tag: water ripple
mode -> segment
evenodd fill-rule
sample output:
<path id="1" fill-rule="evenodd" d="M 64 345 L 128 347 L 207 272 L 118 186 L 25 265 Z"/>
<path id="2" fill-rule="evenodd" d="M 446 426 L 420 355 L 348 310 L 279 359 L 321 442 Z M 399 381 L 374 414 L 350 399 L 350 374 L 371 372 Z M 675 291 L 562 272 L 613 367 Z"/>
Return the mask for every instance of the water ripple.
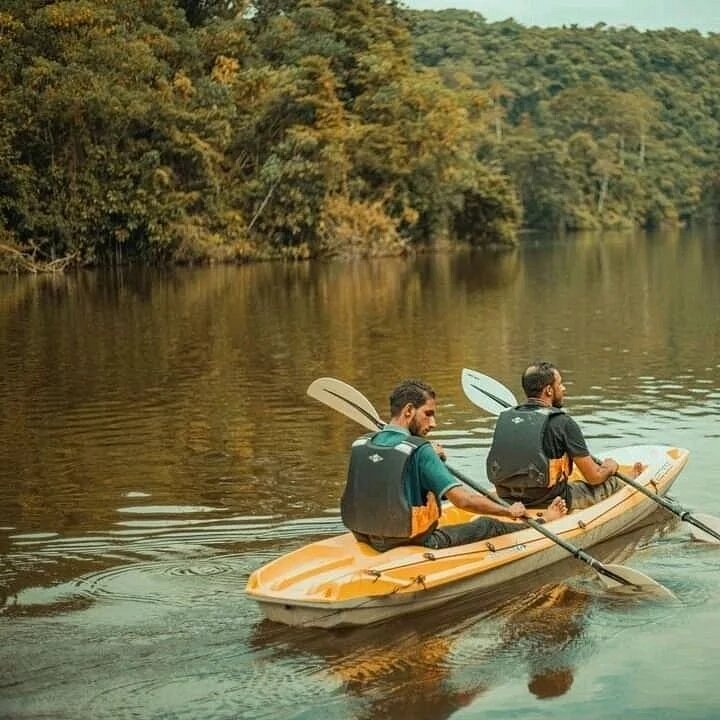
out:
<path id="1" fill-rule="evenodd" d="M 179 606 L 213 605 L 216 594 L 242 591 L 246 577 L 241 564 L 227 557 L 222 560 L 215 558 L 184 563 L 177 562 L 167 563 L 153 562 L 135 563 L 106 570 L 78 579 L 73 585 L 75 592 L 92 600 L 117 601 Z"/>
<path id="2" fill-rule="evenodd" d="M 78 592 L 85 599 L 121 600 L 152 603 L 194 602 L 209 590 L 187 583 L 167 582 L 164 577 L 213 579 L 213 592 L 217 592 L 221 577 L 231 570 L 244 577 L 243 582 L 232 580 L 232 592 L 240 593 L 251 570 L 270 560 L 284 544 L 289 547 L 343 531 L 338 516 L 332 516 L 280 522 L 271 517 L 253 518 L 238 516 L 222 519 L 210 518 L 198 525 L 188 521 L 154 520 L 131 521 L 132 527 L 124 526 L 100 535 L 61 537 L 53 533 L 24 533 L 13 536 L 9 550 L 0 560 L 0 610 L 0 614 L 53 613 L 75 608 Z M 242 554 L 221 561 L 217 559 L 218 549 L 242 548 Z M 65 580 L 82 575 L 77 587 L 69 585 Z M 24 586 L 16 587 L 17 578 L 23 578 Z M 87 573 L 97 568 L 96 575 Z"/>

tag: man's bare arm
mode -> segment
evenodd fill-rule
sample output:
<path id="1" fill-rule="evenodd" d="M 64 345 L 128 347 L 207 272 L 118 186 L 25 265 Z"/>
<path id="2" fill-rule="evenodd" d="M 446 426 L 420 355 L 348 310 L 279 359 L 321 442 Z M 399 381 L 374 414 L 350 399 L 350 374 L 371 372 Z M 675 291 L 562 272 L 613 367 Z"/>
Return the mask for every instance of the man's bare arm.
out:
<path id="1" fill-rule="evenodd" d="M 510 506 L 506 507 L 495 502 L 481 494 L 462 486 L 457 486 L 450 489 L 446 494 L 447 499 L 458 508 L 479 514 L 490 514 L 510 517 L 517 519 L 525 517 L 526 513 L 526 508 L 522 503 L 517 502 Z"/>

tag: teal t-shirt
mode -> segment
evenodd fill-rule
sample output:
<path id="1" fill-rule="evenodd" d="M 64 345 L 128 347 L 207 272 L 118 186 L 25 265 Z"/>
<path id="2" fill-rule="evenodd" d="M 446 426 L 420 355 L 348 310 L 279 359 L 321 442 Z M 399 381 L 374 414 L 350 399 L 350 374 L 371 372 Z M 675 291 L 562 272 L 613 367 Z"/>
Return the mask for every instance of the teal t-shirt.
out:
<path id="1" fill-rule="evenodd" d="M 425 444 L 415 451 L 405 466 L 404 475 L 404 488 L 407 499 L 412 506 L 421 506 L 425 504 L 428 491 L 432 491 L 440 502 L 450 489 L 462 484 L 451 474 L 430 444 Z M 377 445 L 391 447 L 396 445 L 411 433 L 403 427 L 392 425 L 388 425 L 374 437 L 372 442 Z"/>

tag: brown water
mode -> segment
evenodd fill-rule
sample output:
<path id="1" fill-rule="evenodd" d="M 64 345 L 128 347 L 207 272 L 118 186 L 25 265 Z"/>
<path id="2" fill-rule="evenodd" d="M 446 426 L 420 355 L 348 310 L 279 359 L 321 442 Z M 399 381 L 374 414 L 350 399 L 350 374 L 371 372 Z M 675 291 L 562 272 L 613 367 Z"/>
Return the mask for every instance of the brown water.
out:
<path id="1" fill-rule="evenodd" d="M 631 538 L 637 547 L 625 563 L 654 577 L 676 593 L 677 602 L 623 601 L 608 596 L 573 559 L 494 604 L 465 603 L 350 633 L 292 629 L 266 622 L 242 591 L 250 572 L 272 558 L 340 529 L 338 506 L 349 443 L 361 428 L 304 395 L 316 376 L 337 376 L 363 391 L 385 415 L 387 392 L 402 376 L 420 376 L 435 384 L 441 404 L 437 437 L 446 445 L 454 465 L 481 482 L 493 419 L 467 402 L 460 387 L 460 370 L 467 366 L 496 377 L 519 393 L 517 376 L 529 359 L 548 358 L 560 365 L 568 386 L 567 407 L 581 423 L 594 451 L 632 443 L 675 444 L 691 449 L 691 460 L 672 491 L 688 507 L 720 517 L 720 239 L 715 233 L 676 233 L 529 239 L 513 252 L 426 256 L 409 259 L 160 271 L 85 272 L 67 277 L 0 277 L 0 717 L 5 718 L 528 718 L 716 718 L 720 713 L 718 628 L 720 609 L 720 549 L 690 541 L 686 527 L 661 522 Z"/>

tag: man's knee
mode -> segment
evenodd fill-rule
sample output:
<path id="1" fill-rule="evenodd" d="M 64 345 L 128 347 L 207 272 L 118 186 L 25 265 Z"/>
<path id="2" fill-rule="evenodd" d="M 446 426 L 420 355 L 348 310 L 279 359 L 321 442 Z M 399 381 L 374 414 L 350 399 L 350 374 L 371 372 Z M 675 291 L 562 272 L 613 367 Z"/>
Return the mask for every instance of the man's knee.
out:
<path id="1" fill-rule="evenodd" d="M 570 509 L 575 510 L 587 508 L 607 498 L 621 488 L 623 484 L 618 478 L 610 478 L 599 485 L 593 486 L 583 482 L 576 482 L 567 484 L 570 490 Z"/>

